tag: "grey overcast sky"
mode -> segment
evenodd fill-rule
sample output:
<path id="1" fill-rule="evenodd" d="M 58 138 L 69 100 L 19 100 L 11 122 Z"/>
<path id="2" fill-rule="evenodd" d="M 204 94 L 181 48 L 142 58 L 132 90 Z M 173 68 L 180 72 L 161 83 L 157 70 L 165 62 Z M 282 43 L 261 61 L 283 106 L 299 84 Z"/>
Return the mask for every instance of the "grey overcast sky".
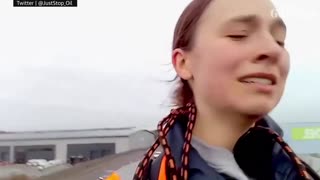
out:
<path id="1" fill-rule="evenodd" d="M 177 19 L 183 9 L 190 0 L 118 0 L 114 1 L 100 0 L 78 0 L 78 8 L 39 8 L 13 7 L 12 0 L 0 0 L 0 130 L 16 131 L 31 130 L 70 129 L 133 126 L 140 128 L 155 128 L 158 121 L 168 113 L 168 107 L 169 93 L 172 85 L 163 81 L 172 79 L 175 74 L 170 65 L 170 52 L 173 29 Z M 291 69 L 285 94 L 281 102 L 271 115 L 279 122 L 320 122 L 320 78 L 319 73 L 320 57 L 319 48 L 320 36 L 320 0 L 274 0 L 281 15 L 287 24 L 288 28 L 287 46 L 291 56 Z"/>

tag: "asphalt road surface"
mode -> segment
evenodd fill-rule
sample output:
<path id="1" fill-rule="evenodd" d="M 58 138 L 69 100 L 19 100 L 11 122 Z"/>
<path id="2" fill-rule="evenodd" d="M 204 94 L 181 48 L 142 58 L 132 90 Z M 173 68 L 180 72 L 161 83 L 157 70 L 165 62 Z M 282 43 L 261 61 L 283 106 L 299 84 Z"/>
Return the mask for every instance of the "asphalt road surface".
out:
<path id="1" fill-rule="evenodd" d="M 37 179 L 38 180 L 97 180 L 97 178 L 101 176 L 109 173 L 118 169 L 121 174 L 123 180 L 132 180 L 133 174 L 136 168 L 137 161 L 141 160 L 146 150 L 138 150 L 134 151 L 115 155 L 109 156 L 104 158 L 83 163 L 80 164 L 66 170 L 53 174 L 49 176 L 45 176 Z"/>

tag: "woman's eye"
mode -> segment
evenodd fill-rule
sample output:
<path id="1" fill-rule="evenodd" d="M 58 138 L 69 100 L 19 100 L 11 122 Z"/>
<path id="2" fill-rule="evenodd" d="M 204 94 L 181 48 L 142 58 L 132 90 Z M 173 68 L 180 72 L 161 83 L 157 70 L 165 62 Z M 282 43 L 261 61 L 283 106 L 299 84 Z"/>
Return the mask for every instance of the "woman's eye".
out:
<path id="1" fill-rule="evenodd" d="M 285 45 L 285 42 L 281 41 L 277 41 L 277 44 L 282 47 L 286 46 Z"/>
<path id="2" fill-rule="evenodd" d="M 227 37 L 234 39 L 238 39 L 239 40 L 247 37 L 247 35 L 228 35 Z"/>

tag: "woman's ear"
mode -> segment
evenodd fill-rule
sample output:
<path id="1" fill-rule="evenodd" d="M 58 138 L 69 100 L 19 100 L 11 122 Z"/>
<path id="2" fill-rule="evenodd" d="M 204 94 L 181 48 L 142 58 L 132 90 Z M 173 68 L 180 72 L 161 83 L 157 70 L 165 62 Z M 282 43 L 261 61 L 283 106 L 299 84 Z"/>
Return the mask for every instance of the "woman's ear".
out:
<path id="1" fill-rule="evenodd" d="M 192 74 L 191 67 L 190 58 L 189 60 L 185 52 L 181 49 L 175 49 L 172 54 L 172 63 L 175 69 L 175 70 L 179 77 L 185 80 L 187 80 L 191 79 L 193 75 Z"/>

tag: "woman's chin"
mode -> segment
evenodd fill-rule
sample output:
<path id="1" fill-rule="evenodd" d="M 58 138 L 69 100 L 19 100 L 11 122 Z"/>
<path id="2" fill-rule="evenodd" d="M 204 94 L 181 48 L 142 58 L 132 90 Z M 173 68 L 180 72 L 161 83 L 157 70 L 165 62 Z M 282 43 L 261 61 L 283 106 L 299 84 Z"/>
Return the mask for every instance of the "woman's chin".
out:
<path id="1" fill-rule="evenodd" d="M 266 115 L 271 112 L 274 107 L 273 105 L 269 105 L 266 103 L 264 104 L 257 104 L 252 106 L 242 107 L 241 110 L 242 113 L 252 117 L 257 117 L 258 120 L 260 116 L 261 117 L 262 117 Z"/>

